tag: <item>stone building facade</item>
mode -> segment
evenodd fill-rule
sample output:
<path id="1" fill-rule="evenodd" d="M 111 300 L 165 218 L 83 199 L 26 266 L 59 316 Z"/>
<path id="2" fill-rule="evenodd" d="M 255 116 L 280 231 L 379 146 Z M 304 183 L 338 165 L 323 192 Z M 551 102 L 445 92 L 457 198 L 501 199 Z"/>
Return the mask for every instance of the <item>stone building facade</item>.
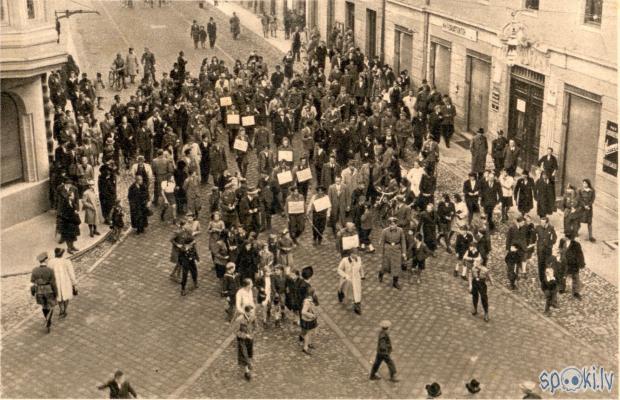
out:
<path id="1" fill-rule="evenodd" d="M 443 93 L 449 93 L 458 110 L 457 127 L 465 136 L 481 127 L 487 131 L 490 141 L 501 128 L 522 147 L 521 168 L 531 168 L 550 146 L 559 158 L 558 190 L 569 184 L 580 185 L 583 178 L 591 179 L 597 191 L 597 204 L 617 212 L 617 61 L 616 2 L 604 0 L 576 0 L 567 2 L 560 0 L 374 0 L 318 0 L 320 14 L 315 20 L 323 36 L 335 26 L 354 29 L 357 44 L 366 54 L 374 52 L 395 69 L 409 71 L 415 86 L 425 79 Z"/>
<path id="2" fill-rule="evenodd" d="M 1 110 L 0 149 L 1 153 L 0 222 L 3 229 L 36 216 L 49 209 L 49 168 L 52 152 L 52 125 L 47 86 L 47 74 L 63 65 L 68 57 L 63 45 L 57 43 L 53 2 L 45 0 L 1 0 L 0 66 Z"/>

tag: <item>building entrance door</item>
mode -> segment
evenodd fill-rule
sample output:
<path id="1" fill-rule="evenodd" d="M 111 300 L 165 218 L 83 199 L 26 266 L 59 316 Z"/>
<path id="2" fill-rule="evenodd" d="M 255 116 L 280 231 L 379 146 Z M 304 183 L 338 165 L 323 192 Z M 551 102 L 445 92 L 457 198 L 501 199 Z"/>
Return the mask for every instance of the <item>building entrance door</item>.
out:
<path id="1" fill-rule="evenodd" d="M 394 60 L 394 70 L 396 74 L 403 70 L 410 70 L 412 62 L 412 57 L 413 35 L 405 29 L 397 26 L 395 29 Z"/>
<path id="2" fill-rule="evenodd" d="M 596 169 L 597 146 L 600 128 L 601 102 L 600 96 L 588 93 L 580 89 L 571 90 L 567 88 L 565 95 L 565 105 L 563 117 L 563 123 L 565 130 L 565 140 L 563 160 L 562 189 L 570 183 L 579 189 L 582 180 L 587 178 L 594 184 Z"/>
<path id="3" fill-rule="evenodd" d="M 431 42 L 430 70 L 431 74 L 430 81 L 441 94 L 449 94 L 450 73 L 451 51 L 450 47 L 436 42 Z"/>
<path id="4" fill-rule="evenodd" d="M 515 66 L 512 70 L 511 75 L 509 108 L 508 139 L 514 139 L 521 150 L 520 157 L 519 166 L 524 169 L 531 169 L 531 166 L 537 163 L 539 157 L 540 133 L 542 118 L 544 91 L 544 75 L 535 72 L 521 67 Z"/>
<path id="5" fill-rule="evenodd" d="M 466 80 L 468 87 L 467 100 L 467 131 L 474 132 L 481 128 L 488 132 L 488 119 L 489 97 L 491 73 L 491 67 L 490 58 L 484 58 L 468 55 L 467 60 Z"/>

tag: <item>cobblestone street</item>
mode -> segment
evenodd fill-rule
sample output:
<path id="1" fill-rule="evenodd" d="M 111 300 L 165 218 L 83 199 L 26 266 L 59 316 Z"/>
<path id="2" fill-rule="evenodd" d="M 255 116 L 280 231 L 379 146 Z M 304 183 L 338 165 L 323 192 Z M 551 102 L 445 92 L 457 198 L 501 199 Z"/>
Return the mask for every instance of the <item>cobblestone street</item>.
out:
<path id="1" fill-rule="evenodd" d="M 2 309 L 1 397 L 8 398 L 105 398 L 107 393 L 96 389 L 117 369 L 123 370 L 141 398 L 425 398 L 425 384 L 440 382 L 444 398 L 469 398 L 464 383 L 475 377 L 482 385 L 478 398 L 521 398 L 519 383 L 525 380 L 537 382 L 540 371 L 597 365 L 617 373 L 617 289 L 590 272 L 583 273 L 584 300 L 579 303 L 568 295 L 560 296 L 560 308 L 550 318 L 542 315 L 544 299 L 536 282 L 534 266 L 517 293 L 508 291 L 505 276 L 504 254 L 505 226 L 493 235 L 494 250 L 489 264 L 496 284 L 489 287 L 490 321 L 471 315 L 471 296 L 464 281 L 452 275 L 455 257 L 441 249 L 429 260 L 420 284 L 403 277 L 402 291 L 376 279 L 381 263 L 380 253 L 362 255 L 366 276 L 363 282 L 363 315 L 353 314 L 350 303 L 339 304 L 337 294 L 339 258 L 329 228 L 322 246 L 313 246 L 309 225 L 294 252 L 296 265 L 314 265 L 313 283 L 322 308 L 313 356 L 303 354 L 297 340 L 298 327 L 289 321 L 280 327 L 260 328 L 255 341 L 255 373 L 252 382 L 244 381 L 237 360 L 235 333 L 224 320 L 225 301 L 220 295 L 205 233 L 198 237 L 199 287 L 182 298 L 178 284 L 169 279 L 171 224 L 160 222 L 155 211 L 143 236 L 130 233 L 117 245 L 106 244 L 77 260 L 80 293 L 70 304 L 66 320 L 55 320 L 50 334 L 45 333 L 43 317 L 29 294 L 28 276 L 2 280 Z M 122 9 L 118 1 L 83 1 L 102 15 L 85 15 L 70 23 L 80 66 L 91 75 L 107 72 L 113 56 L 131 46 L 139 51 L 147 45 L 157 56 L 158 71 L 168 71 L 179 50 L 184 50 L 189 60 L 188 70 L 196 74 L 202 58 L 216 55 L 231 65 L 231 57 L 243 59 L 252 49 L 265 56 L 271 67 L 280 62 L 283 54 L 250 31 L 244 31 L 239 41 L 231 40 L 227 16 L 210 5 L 200 11 L 194 2 L 178 2 L 165 9 Z M 389 383 L 386 366 L 382 366 L 380 382 L 368 381 L 368 374 L 376 349 L 380 320 L 392 320 L 391 336 L 400 383 Z M 194 50 L 188 33 L 192 18 L 205 22 L 213 15 L 218 25 L 218 50 Z M 445 164 L 439 168 L 439 192 L 460 192 L 462 177 Z M 618 398 L 616 381 L 613 392 L 557 393 L 556 398 Z M 252 154 L 247 178 L 250 184 L 257 182 L 256 159 Z M 285 228 L 285 219 L 274 215 L 274 231 Z M 376 247 L 381 228 L 375 227 L 371 236 Z M 204 211 L 200 221 L 205 232 L 209 217 Z M 204 205 L 210 185 L 201 188 Z M 228 157 L 230 169 L 235 170 L 233 157 Z M 113 93 L 108 91 L 106 110 Z M 298 137 L 293 144 L 301 152 Z M 598 332 L 587 327 L 599 326 Z"/>

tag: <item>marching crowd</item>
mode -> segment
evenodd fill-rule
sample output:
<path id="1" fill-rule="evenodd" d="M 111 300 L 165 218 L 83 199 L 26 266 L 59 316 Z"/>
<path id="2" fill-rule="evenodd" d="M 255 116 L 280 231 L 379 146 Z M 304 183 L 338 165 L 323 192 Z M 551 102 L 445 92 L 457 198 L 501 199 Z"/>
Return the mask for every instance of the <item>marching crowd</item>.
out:
<path id="1" fill-rule="evenodd" d="M 138 235 L 145 232 L 152 217 L 171 222 L 175 230 L 172 240 L 172 278 L 180 281 L 182 297 L 188 294 L 188 276 L 197 288 L 197 235 L 205 231 L 215 273 L 226 301 L 227 320 L 238 322 L 238 357 L 246 378 L 251 379 L 253 340 L 257 317 L 266 325 L 290 319 L 301 325 L 302 352 L 311 355 L 319 307 L 318 295 L 312 284 L 313 267 L 298 265 L 294 259 L 300 236 L 310 230 L 318 252 L 327 236 L 334 237 L 339 255 L 337 296 L 340 303 L 350 298 L 354 312 L 362 315 L 362 283 L 370 269 L 362 264 L 362 253 L 380 252 L 382 264 L 375 276 L 382 282 L 389 274 L 391 287 L 402 290 L 401 275 L 420 284 L 423 272 L 440 247 L 455 255 L 453 275 L 466 281 L 475 316 L 481 301 L 484 321 L 489 321 L 487 284 L 492 284 L 488 255 L 502 245 L 490 241 L 499 224 L 510 224 L 505 240 L 507 276 L 513 291 L 535 253 L 539 282 L 546 299 L 545 312 L 557 306 L 557 293 L 564 293 L 569 276 L 574 297 L 581 298 L 579 271 L 586 265 L 577 237 L 582 222 L 588 225 L 588 238 L 592 241 L 592 217 L 595 192 L 587 179 L 580 188 L 569 186 L 559 203 L 564 213 L 563 235 L 559 235 L 547 217 L 556 211 L 555 179 L 559 164 L 551 148 L 538 162 L 536 174 L 519 169 L 519 147 L 500 130 L 490 145 L 482 128 L 471 141 L 471 172 L 464 180 L 460 193 L 437 193 L 437 180 L 441 141 L 449 148 L 457 112 L 449 96 L 424 81 L 416 86 L 406 70 L 396 71 L 376 58 L 368 58 L 353 44 L 351 32 L 330 32 L 329 48 L 315 29 L 309 31 L 305 58 L 300 67 L 295 35 L 292 49 L 274 69 L 256 52 L 230 66 L 215 56 L 204 59 L 198 71 L 190 71 L 182 51 L 170 71 L 161 71 L 154 54 L 146 48 L 140 59 L 129 50 L 125 72 L 134 90 L 125 101 L 119 94 L 100 120 L 95 114 L 106 94 L 100 74 L 94 82 L 72 61 L 49 77 L 50 98 L 55 108 L 53 129 L 56 148 L 51 179 L 59 233 L 70 254 L 75 252 L 82 210 L 91 236 L 98 235 L 97 225 L 109 224 L 117 241 L 126 219 L 116 190 L 120 173 L 133 179 L 128 191 L 130 225 Z M 43 309 L 49 331 L 53 306 L 65 298 L 58 282 L 66 282 L 43 253 L 32 276 L 33 292 Z M 389 321 L 383 321 L 376 361 L 370 376 L 373 380 L 382 361 L 387 363 L 394 382 L 397 372 L 390 358 Z M 273 233 L 272 217 L 286 220 L 288 229 Z M 196 48 L 202 31 L 198 24 L 190 31 Z M 251 160 L 256 159 L 256 171 L 247 171 Z M 210 194 L 204 198 L 203 188 L 211 183 Z M 492 157 L 494 168 L 487 167 L 487 155 Z M 133 81 L 141 67 L 143 71 L 140 81 Z M 198 220 L 209 218 L 203 230 Z M 500 209 L 500 221 L 496 221 L 495 210 Z M 508 212 L 516 206 L 518 216 Z"/>

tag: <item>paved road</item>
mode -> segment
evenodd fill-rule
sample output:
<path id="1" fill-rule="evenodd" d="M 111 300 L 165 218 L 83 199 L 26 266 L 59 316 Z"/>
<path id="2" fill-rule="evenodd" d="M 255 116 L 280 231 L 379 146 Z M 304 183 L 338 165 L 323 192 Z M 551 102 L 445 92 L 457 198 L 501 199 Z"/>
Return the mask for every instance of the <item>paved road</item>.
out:
<path id="1" fill-rule="evenodd" d="M 363 256 L 368 277 L 364 282 L 364 315 L 358 316 L 336 301 L 336 250 L 329 241 L 319 248 L 313 247 L 307 230 L 294 254 L 298 264 L 313 263 L 316 273 L 314 282 L 323 307 L 315 354 L 311 358 L 301 353 L 293 325 L 261 331 L 256 341 L 256 377 L 250 384 L 241 381 L 229 325 L 224 323 L 223 301 L 219 295 L 207 253 L 206 237 L 199 239 L 199 251 L 205 256 L 200 268 L 199 288 L 186 297 L 179 297 L 179 287 L 168 279 L 170 226 L 153 220 L 144 236 L 129 235 L 93 272 L 82 278 L 80 296 L 71 304 L 67 320 L 57 323 L 49 336 L 43 332 L 43 319 L 38 316 L 2 337 L 2 397 L 105 397 L 94 388 L 116 369 L 123 368 L 141 397 L 248 397 L 275 398 L 308 397 L 407 398 L 424 396 L 424 384 L 436 381 L 441 383 L 445 397 L 466 397 L 464 382 L 474 377 L 482 382 L 481 398 L 512 398 L 518 396 L 518 382 L 527 379 L 536 381 L 540 370 L 600 364 L 615 371 L 614 366 L 529 308 L 499 287 L 490 288 L 491 320 L 488 324 L 470 314 L 470 300 L 464 282 L 451 276 L 452 258 L 441 252 L 431 260 L 421 285 L 405 283 L 402 291 L 393 290 L 375 279 L 380 263 L 379 255 Z M 173 10 L 121 10 L 117 2 L 92 2 L 102 12 L 102 18 L 83 16 L 77 29 L 83 38 L 75 38 L 88 72 L 104 71 L 125 36 L 139 50 L 145 43 L 156 52 L 159 64 L 169 66 L 178 49 L 184 49 L 190 58 L 190 69 L 194 71 L 202 57 L 214 53 L 191 50 L 187 22 L 199 13 L 216 16 L 220 30 L 220 46 L 228 53 L 242 56 L 254 48 L 276 62 L 281 54 L 254 38 L 233 43 L 226 35 L 226 19 L 216 12 L 199 10 L 191 4 L 177 4 Z M 375 350 L 378 321 L 387 318 L 393 321 L 392 337 L 401 383 L 367 382 L 366 375 Z M 584 393 L 580 397 L 611 397 L 607 394 Z M 275 228 L 284 227 L 282 218 L 275 217 Z M 107 17 L 116 20 L 117 31 Z M 256 180 L 255 172 L 248 179 Z"/>

